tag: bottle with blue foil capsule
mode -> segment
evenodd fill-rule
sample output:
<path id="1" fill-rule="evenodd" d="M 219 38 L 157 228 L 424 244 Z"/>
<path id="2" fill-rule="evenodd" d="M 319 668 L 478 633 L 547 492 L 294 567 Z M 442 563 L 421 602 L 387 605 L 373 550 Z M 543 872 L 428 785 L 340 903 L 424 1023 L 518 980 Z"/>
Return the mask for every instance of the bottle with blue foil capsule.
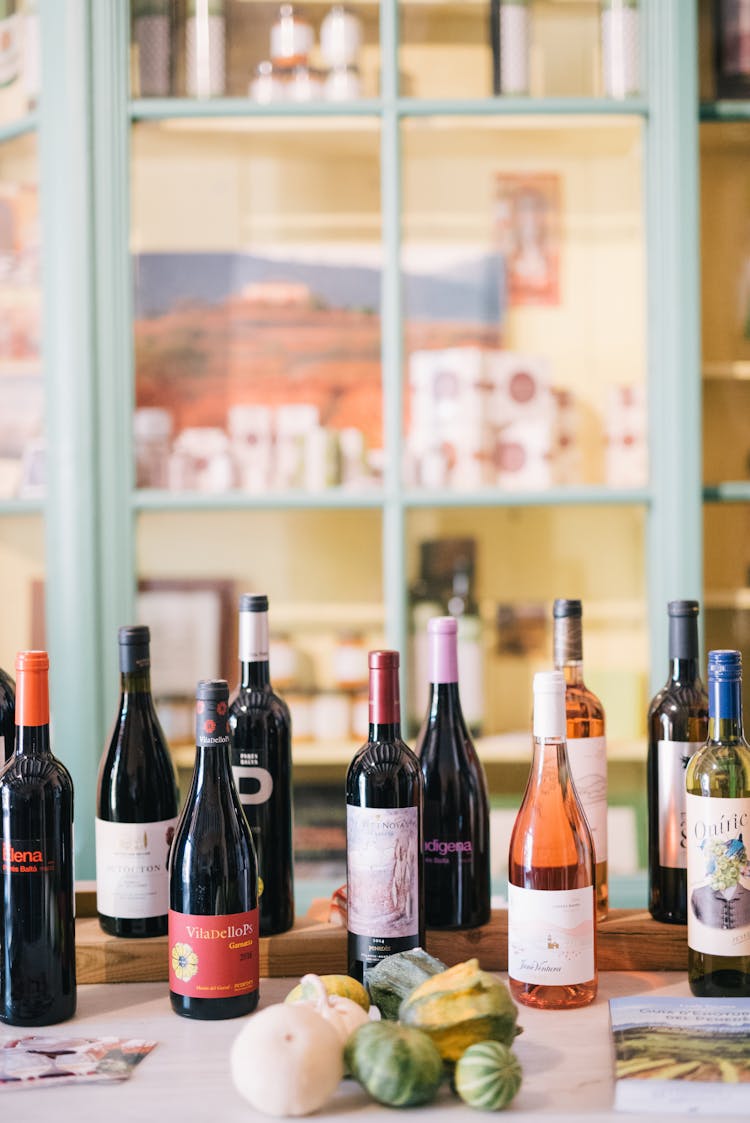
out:
<path id="1" fill-rule="evenodd" d="M 741 652 L 733 650 L 713 650 L 708 655 L 708 693 L 709 705 L 708 738 L 704 746 L 692 757 L 686 773 L 688 935 L 688 969 L 692 994 L 708 997 L 750 997 L 750 757 L 750 748 L 743 734 Z"/>

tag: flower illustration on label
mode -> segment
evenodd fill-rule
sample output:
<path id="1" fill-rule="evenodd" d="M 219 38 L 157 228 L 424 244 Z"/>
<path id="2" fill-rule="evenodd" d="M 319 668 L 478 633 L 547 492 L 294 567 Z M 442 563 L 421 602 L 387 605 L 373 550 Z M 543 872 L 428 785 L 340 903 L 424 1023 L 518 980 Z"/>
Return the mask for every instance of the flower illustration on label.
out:
<path id="1" fill-rule="evenodd" d="M 705 839 L 699 844 L 704 857 L 706 872 L 713 890 L 729 889 L 738 884 L 741 875 L 746 877 L 749 871 L 747 867 L 747 854 L 741 832 L 738 837 L 729 840 L 721 839 Z"/>
<path id="2" fill-rule="evenodd" d="M 183 982 L 190 980 L 197 972 L 199 960 L 197 955 L 189 944 L 178 942 L 172 948 L 171 956 L 172 968 L 176 977 Z"/>
<path id="3" fill-rule="evenodd" d="M 227 703 L 221 700 L 217 705 L 216 709 L 219 716 L 224 716 L 227 712 Z"/>
<path id="4" fill-rule="evenodd" d="M 210 734 L 214 732 L 216 728 L 216 722 L 211 719 L 206 719 L 204 727 L 206 733 Z"/>

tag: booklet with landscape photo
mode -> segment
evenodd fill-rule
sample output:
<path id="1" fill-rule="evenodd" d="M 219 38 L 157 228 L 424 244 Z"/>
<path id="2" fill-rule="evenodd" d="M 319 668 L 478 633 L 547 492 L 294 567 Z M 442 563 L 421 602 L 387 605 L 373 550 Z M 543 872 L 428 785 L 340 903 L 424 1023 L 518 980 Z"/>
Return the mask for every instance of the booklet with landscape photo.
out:
<path id="1" fill-rule="evenodd" d="M 740 1115 L 750 1119 L 750 999 L 658 997 L 643 995 L 610 1000 L 610 1014 L 614 1051 L 615 1079 L 615 1108 L 634 1112 L 646 1110 L 716 1115 L 719 1104 L 722 1115 Z"/>

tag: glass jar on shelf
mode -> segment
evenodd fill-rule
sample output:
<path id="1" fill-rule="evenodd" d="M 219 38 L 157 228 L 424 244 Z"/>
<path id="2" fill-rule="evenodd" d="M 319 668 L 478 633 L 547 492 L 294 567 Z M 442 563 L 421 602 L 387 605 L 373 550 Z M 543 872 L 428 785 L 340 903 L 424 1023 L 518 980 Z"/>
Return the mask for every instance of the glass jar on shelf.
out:
<path id="1" fill-rule="evenodd" d="M 334 5 L 325 16 L 320 26 L 320 48 L 323 61 L 329 68 L 340 68 L 356 65 L 362 44 L 362 22 L 352 11 L 342 5 Z"/>
<path id="2" fill-rule="evenodd" d="M 323 81 L 319 72 L 305 64 L 299 64 L 292 68 L 286 84 L 285 96 L 288 101 L 299 103 L 304 103 L 320 99 L 323 94 Z"/>
<path id="3" fill-rule="evenodd" d="M 166 97 L 171 93 L 172 33 L 170 14 L 170 0 L 134 0 L 132 7 L 133 17 L 132 42 L 138 87 L 134 94 L 140 97 Z"/>
<path id="4" fill-rule="evenodd" d="M 226 93 L 226 20 L 224 0 L 188 0 L 185 39 L 186 92 L 189 97 L 201 98 L 220 97 Z"/>
<path id="5" fill-rule="evenodd" d="M 263 60 L 256 67 L 248 88 L 248 93 L 251 98 L 260 104 L 275 104 L 286 100 L 286 91 L 288 76 L 286 72 L 278 70 L 270 60 Z"/>
<path id="6" fill-rule="evenodd" d="M 326 100 L 339 102 L 359 99 L 362 95 L 362 87 L 359 69 L 353 65 L 333 66 L 328 72 L 323 87 L 323 94 Z"/>
<path id="7" fill-rule="evenodd" d="M 637 95 L 640 90 L 640 23 L 639 0 L 601 0 L 601 45 L 603 86 L 605 95 L 611 98 L 624 98 Z"/>
<path id="8" fill-rule="evenodd" d="M 307 63 L 310 52 L 314 44 L 314 31 L 308 20 L 292 4 L 282 4 L 270 32 L 270 46 L 271 60 L 275 63 L 290 67 Z"/>

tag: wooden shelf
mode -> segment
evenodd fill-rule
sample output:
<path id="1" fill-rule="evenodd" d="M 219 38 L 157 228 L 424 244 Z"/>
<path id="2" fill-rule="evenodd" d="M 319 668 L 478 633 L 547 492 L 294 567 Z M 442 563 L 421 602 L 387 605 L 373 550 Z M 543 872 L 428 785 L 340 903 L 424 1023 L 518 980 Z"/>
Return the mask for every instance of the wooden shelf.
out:
<path id="1" fill-rule="evenodd" d="M 687 967 L 687 942 L 685 926 L 658 924 L 644 910 L 611 910 L 609 918 L 597 927 L 598 968 L 602 971 L 684 971 Z M 78 980 L 80 984 L 168 981 L 168 942 L 166 937 L 147 939 L 119 939 L 104 934 L 95 918 L 83 917 L 77 921 L 76 949 Z M 346 971 L 346 932 L 343 928 L 304 918 L 288 933 L 260 940 L 260 972 L 262 977 L 295 977 L 305 973 L 341 973 Z M 432 931 L 427 934 L 427 950 L 449 965 L 476 957 L 485 970 L 503 971 L 507 970 L 507 910 L 493 910 L 490 923 L 478 929 L 463 931 Z"/>

